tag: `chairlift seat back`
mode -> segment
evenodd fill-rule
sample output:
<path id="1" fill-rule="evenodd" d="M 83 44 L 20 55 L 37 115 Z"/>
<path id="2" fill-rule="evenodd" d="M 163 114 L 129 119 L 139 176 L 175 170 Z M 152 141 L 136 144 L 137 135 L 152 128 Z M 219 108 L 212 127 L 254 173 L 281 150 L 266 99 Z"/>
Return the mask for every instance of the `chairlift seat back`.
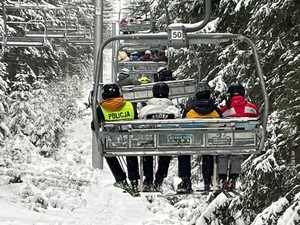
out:
<path id="1" fill-rule="evenodd" d="M 122 86 L 121 90 L 124 98 L 129 101 L 134 102 L 139 102 L 148 100 L 153 97 L 152 88 L 155 83 L 149 83 L 145 84 L 137 85 Z M 195 92 L 197 82 L 193 79 L 187 79 L 183 80 L 165 81 L 163 82 L 169 85 L 169 98 L 171 99 L 183 97 L 193 96 Z"/>

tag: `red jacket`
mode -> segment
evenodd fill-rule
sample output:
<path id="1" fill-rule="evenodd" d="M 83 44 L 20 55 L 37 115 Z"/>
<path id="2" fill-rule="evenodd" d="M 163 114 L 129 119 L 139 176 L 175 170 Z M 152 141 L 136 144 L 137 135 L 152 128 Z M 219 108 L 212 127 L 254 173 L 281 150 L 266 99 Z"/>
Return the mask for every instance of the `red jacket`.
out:
<path id="1" fill-rule="evenodd" d="M 149 54 L 145 54 L 142 58 L 141 56 L 141 61 L 152 61 L 151 55 Z"/>
<path id="2" fill-rule="evenodd" d="M 223 117 L 257 117 L 259 116 L 259 112 L 257 107 L 252 103 L 248 102 L 243 96 L 239 95 L 237 96 L 233 96 L 230 100 L 230 106 L 227 106 L 221 107 L 221 110 Z"/>
<path id="3" fill-rule="evenodd" d="M 167 56 L 163 55 L 159 55 L 158 57 L 153 59 L 154 63 L 155 62 L 163 61 L 168 62 L 168 60 Z"/>

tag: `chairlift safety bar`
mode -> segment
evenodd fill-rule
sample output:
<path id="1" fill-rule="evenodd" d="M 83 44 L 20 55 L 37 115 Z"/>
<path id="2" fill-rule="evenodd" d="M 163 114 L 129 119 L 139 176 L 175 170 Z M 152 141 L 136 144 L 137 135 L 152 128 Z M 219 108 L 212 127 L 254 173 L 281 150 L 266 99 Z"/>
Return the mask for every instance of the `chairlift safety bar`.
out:
<path id="1" fill-rule="evenodd" d="M 129 156 L 158 155 L 203 154 L 251 154 L 258 153 L 258 146 L 262 130 L 260 126 L 258 118 L 227 118 L 221 119 L 211 118 L 209 119 L 178 119 L 156 120 L 136 120 L 124 121 L 104 122 L 100 134 L 100 139 L 104 145 L 103 155 L 108 156 L 131 155 Z"/>

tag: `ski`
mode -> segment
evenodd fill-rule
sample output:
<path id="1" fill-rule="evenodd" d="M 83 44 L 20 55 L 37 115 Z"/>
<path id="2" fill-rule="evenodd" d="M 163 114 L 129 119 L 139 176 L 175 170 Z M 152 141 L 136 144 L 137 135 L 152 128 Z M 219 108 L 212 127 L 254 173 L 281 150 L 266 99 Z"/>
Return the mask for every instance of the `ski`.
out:
<path id="1" fill-rule="evenodd" d="M 125 186 L 119 185 L 121 184 L 116 182 L 112 185 L 115 187 L 122 189 L 124 193 L 128 193 L 129 194 L 133 197 L 139 197 L 141 196 L 139 192 L 135 191 L 129 187 L 129 184 L 128 187 L 123 187 Z"/>
<path id="2" fill-rule="evenodd" d="M 217 195 L 221 193 L 222 193 L 228 198 L 232 198 L 233 197 L 227 190 L 223 189 L 218 189 L 216 192 Z"/>
<path id="3" fill-rule="evenodd" d="M 241 194 L 234 189 L 226 190 L 228 189 L 218 189 L 216 192 L 217 194 L 222 193 L 227 197 L 230 198 L 237 196 L 241 196 Z"/>
<path id="4" fill-rule="evenodd" d="M 158 195 L 158 197 L 170 198 L 171 197 L 187 196 L 202 196 L 205 194 L 201 192 L 193 192 L 185 193 L 181 192 L 181 193 L 176 192 L 174 193 L 169 193 Z"/>
<path id="5" fill-rule="evenodd" d="M 162 194 L 162 192 L 160 191 L 140 191 L 140 193 L 142 193 L 146 195 L 151 195 Z"/>
<path id="6" fill-rule="evenodd" d="M 241 196 L 241 194 L 235 189 L 231 189 L 227 191 L 230 192 L 231 192 L 237 196 Z"/>

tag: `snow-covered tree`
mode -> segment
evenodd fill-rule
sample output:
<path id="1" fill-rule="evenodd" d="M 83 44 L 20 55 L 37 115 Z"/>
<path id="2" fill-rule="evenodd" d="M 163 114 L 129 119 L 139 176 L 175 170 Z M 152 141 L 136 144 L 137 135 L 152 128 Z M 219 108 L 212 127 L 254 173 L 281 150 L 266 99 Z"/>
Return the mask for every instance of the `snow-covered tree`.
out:
<path id="1" fill-rule="evenodd" d="M 7 83 L 3 79 L 4 75 L 6 72 L 6 65 L 0 62 L 0 144 L 1 143 L 4 143 L 4 140 L 9 134 L 10 133 L 8 128 L 6 124 L 8 117 L 8 111 L 7 113 L 8 107 L 8 100 L 7 95 L 8 87 Z M 0 145 L 1 148 L 1 144 Z"/>
<path id="2" fill-rule="evenodd" d="M 19 73 L 16 74 L 15 79 L 12 83 L 12 92 L 10 93 L 11 103 L 9 110 L 10 117 L 9 126 L 10 131 L 15 135 L 22 134 L 30 137 L 33 128 L 36 115 L 35 111 L 33 107 L 30 103 L 30 101 L 33 97 L 32 92 L 31 80 L 35 79 L 35 75 L 31 69 L 24 63 L 20 63 L 18 68 Z"/>
<path id="3" fill-rule="evenodd" d="M 30 102 L 35 110 L 35 121 L 34 121 L 32 133 L 30 137 L 30 141 L 34 144 L 37 149 L 42 155 L 49 156 L 53 155 L 53 154 L 59 145 L 59 142 L 62 131 L 62 126 L 63 120 L 60 116 L 57 102 L 51 102 L 51 96 L 49 93 L 49 88 L 44 79 L 44 75 L 39 75 L 35 81 L 32 86 L 33 89 L 32 94 L 33 97 Z"/>

